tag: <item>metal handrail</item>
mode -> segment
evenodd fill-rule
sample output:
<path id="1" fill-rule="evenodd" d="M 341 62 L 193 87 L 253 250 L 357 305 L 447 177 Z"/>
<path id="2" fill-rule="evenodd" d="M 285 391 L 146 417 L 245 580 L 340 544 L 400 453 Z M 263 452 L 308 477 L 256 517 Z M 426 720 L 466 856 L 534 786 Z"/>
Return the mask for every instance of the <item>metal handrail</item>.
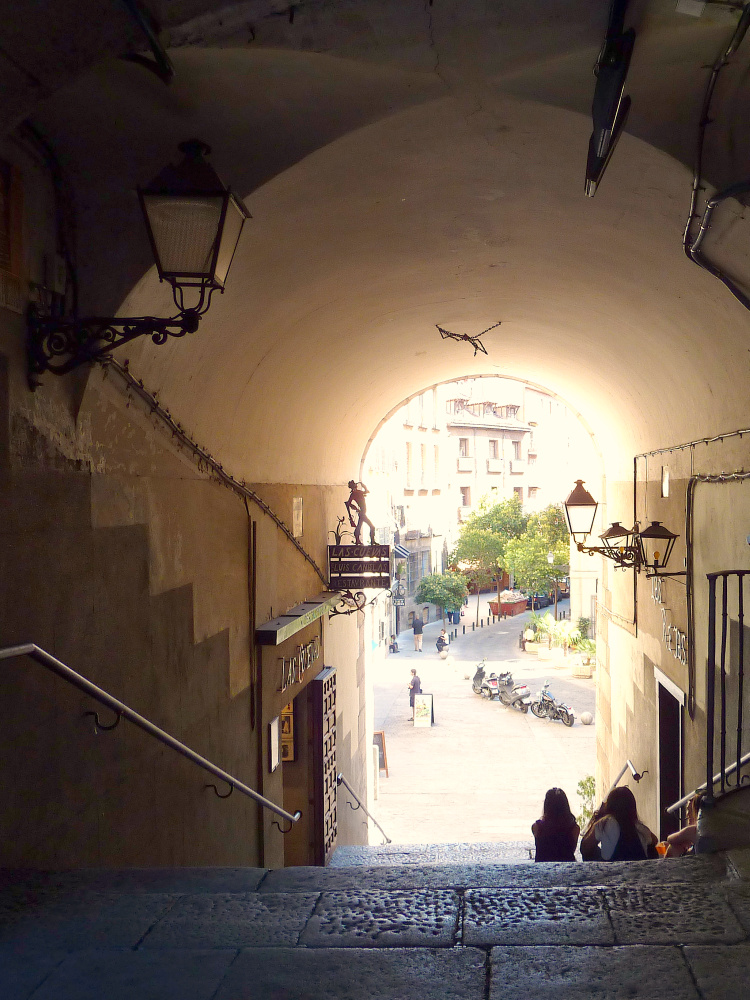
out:
<path id="1" fill-rule="evenodd" d="M 361 809 L 365 814 L 374 824 L 380 832 L 384 839 L 384 844 L 389 844 L 393 841 L 388 837 L 378 822 L 369 812 L 343 774 L 338 773 L 337 778 L 337 786 L 343 785 L 358 804 L 350 807 L 354 810 Z"/>
<path id="2" fill-rule="evenodd" d="M 292 824 L 296 823 L 303 814 L 299 811 L 291 814 L 200 755 L 140 715 L 80 674 L 33 643 L 0 649 L 0 660 L 23 656 L 28 656 L 77 688 L 114 711 L 118 717 L 116 723 L 123 717 L 202 768 L 230 785 L 230 792 L 219 797 L 225 798 L 236 789 Z M 99 729 L 114 728 L 114 726 L 101 726 L 96 715 L 96 724 Z"/>
<path id="3" fill-rule="evenodd" d="M 742 767 L 750 761 L 750 753 L 743 756 L 740 760 L 727 767 L 724 772 L 720 772 L 713 776 L 712 783 L 712 787 L 721 780 L 722 774 L 725 777 Z M 694 790 L 666 808 L 664 812 L 673 813 L 683 806 L 696 794 L 706 790 L 707 786 L 706 781 Z"/>
<path id="4" fill-rule="evenodd" d="M 609 794 L 617 785 L 627 770 L 630 769 L 633 779 L 637 784 L 648 771 L 646 770 L 640 773 L 636 770 L 631 760 L 628 759 L 610 787 L 605 799 Z"/>

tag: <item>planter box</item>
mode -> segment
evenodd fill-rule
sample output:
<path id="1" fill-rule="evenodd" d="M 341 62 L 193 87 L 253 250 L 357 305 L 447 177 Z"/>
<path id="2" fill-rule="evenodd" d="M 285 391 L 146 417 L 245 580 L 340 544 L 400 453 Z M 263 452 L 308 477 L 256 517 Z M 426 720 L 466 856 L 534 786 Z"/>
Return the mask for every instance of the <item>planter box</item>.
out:
<path id="1" fill-rule="evenodd" d="M 527 641 L 525 644 L 525 652 L 533 654 L 537 654 L 542 647 L 537 643 Z"/>
<path id="2" fill-rule="evenodd" d="M 526 600 L 522 598 L 522 600 L 510 603 L 501 603 L 499 606 L 501 615 L 514 616 L 520 614 L 526 610 Z"/>
<path id="3" fill-rule="evenodd" d="M 574 678 L 592 678 L 592 667 L 587 657 L 586 659 L 576 656 L 573 660 L 571 673 Z"/>

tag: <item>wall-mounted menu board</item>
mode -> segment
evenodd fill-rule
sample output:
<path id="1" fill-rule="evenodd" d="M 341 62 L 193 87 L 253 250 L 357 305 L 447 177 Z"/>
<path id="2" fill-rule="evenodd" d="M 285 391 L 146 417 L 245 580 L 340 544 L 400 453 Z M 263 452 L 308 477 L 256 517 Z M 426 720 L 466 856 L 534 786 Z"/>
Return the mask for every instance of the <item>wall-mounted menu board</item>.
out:
<path id="1" fill-rule="evenodd" d="M 280 728 L 281 758 L 282 762 L 294 762 L 296 759 L 294 715 L 294 703 L 293 701 L 282 708 L 280 715 Z"/>

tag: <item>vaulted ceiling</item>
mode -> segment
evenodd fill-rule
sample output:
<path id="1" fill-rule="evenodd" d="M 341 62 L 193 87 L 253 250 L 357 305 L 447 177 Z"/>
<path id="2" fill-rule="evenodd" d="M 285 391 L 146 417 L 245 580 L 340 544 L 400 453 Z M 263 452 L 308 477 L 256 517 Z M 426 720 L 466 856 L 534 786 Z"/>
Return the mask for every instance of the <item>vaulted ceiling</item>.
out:
<path id="1" fill-rule="evenodd" d="M 141 65 L 114 58 L 143 44 L 122 6 L 96 1 L 39 4 L 36 35 L 16 12 L 0 33 L 0 73 L 6 129 L 28 114 L 53 143 L 76 192 L 83 310 L 141 314 L 170 309 L 170 299 L 154 274 L 132 189 L 173 157 L 177 142 L 197 135 L 211 144 L 218 173 L 245 199 L 251 214 L 223 296 L 216 298 L 197 335 L 160 347 L 142 341 L 123 351 L 133 370 L 230 469 L 250 481 L 339 483 L 351 477 L 375 424 L 404 397 L 438 381 L 474 374 L 500 374 L 533 380 L 566 398 L 593 426 L 614 475 L 629 468 L 634 452 L 733 428 L 747 422 L 749 314 L 720 283 L 689 261 L 681 249 L 707 68 L 731 36 L 737 16 L 709 5 L 700 19 L 679 14 L 672 3 L 632 1 L 627 18 L 638 33 L 627 86 L 633 104 L 627 127 L 594 199 L 583 196 L 596 60 L 607 24 L 607 4 L 590 0 L 545 0 L 535 6 L 498 0 L 337 0 L 289 3 L 151 2 L 176 73 L 168 87 Z M 742 179 L 750 157 L 747 75 L 750 39 L 720 78 L 704 159 L 707 183 L 722 186 Z M 725 206 L 707 243 L 714 258 L 739 278 L 749 278 L 748 229 L 738 202 Z M 441 339 L 435 325 L 472 336 L 500 321 L 475 357 L 470 344 Z"/>

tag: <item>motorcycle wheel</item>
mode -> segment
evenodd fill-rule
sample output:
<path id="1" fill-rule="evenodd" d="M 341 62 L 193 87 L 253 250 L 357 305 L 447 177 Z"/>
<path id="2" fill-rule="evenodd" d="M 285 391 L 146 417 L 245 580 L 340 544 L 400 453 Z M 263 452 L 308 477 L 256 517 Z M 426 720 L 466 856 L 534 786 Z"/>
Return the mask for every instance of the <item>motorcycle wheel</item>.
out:
<path id="1" fill-rule="evenodd" d="M 488 690 L 483 690 L 480 692 L 482 697 L 486 699 L 492 700 L 492 693 Z"/>
<path id="2" fill-rule="evenodd" d="M 543 718 L 546 716 L 546 712 L 543 706 L 538 702 L 532 702 L 530 707 L 533 715 L 538 718 Z"/>
<path id="3" fill-rule="evenodd" d="M 529 706 L 526 704 L 522 702 L 520 702 L 517 707 L 518 707 L 520 711 L 524 714 L 528 713 Z"/>
<path id="4" fill-rule="evenodd" d="M 574 716 L 565 709 L 559 709 L 559 717 L 565 726 L 572 727 L 574 723 Z"/>

